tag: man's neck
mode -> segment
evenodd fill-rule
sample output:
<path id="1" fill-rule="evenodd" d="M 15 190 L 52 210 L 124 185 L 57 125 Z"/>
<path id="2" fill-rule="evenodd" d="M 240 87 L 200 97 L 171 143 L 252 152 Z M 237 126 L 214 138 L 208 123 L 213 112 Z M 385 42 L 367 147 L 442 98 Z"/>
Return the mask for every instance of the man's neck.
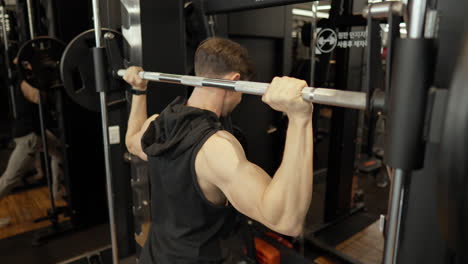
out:
<path id="1" fill-rule="evenodd" d="M 187 102 L 187 106 L 195 107 L 198 108 L 214 112 L 219 118 L 222 113 L 223 108 L 223 104 L 225 93 L 224 91 L 212 88 L 204 88 L 196 87 Z"/>

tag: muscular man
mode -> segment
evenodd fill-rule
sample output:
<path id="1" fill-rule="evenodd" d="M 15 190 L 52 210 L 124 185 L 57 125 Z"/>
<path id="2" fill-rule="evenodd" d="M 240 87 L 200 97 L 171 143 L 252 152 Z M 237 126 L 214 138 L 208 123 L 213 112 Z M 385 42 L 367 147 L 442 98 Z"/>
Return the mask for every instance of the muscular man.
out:
<path id="1" fill-rule="evenodd" d="M 0 199 L 4 198 L 12 189 L 20 183 L 24 174 L 35 166 L 36 154 L 42 150 L 42 143 L 40 135 L 40 128 L 38 108 L 38 103 L 40 94 L 38 89 L 32 86 L 20 76 L 18 86 L 18 91 L 15 91 L 18 115 L 16 120 L 14 120 L 13 131 L 13 135 L 15 143 L 15 147 L 9 158 L 7 166 L 0 179 Z M 49 154 L 51 157 L 51 165 L 53 181 L 53 190 L 55 199 L 59 199 L 58 195 L 60 186 L 59 182 L 61 178 L 62 170 L 60 166 L 62 158 L 59 148 L 59 140 L 48 130 L 46 130 Z M 0 227 L 8 224 L 10 220 L 9 218 L 0 218 Z M 30 67 L 27 65 L 23 65 L 19 67 Z"/>
<path id="2" fill-rule="evenodd" d="M 152 208 L 153 219 L 150 233 L 142 252 L 140 263 L 146 264 L 151 263 L 218 263 L 222 261 L 220 241 L 232 218 L 232 206 L 238 211 L 280 233 L 291 236 L 298 236 L 302 231 L 303 223 L 311 201 L 313 181 L 313 164 L 312 105 L 302 100 L 300 91 L 306 86 L 306 82 L 288 77 L 275 77 L 262 100 L 276 110 L 287 114 L 289 122 L 283 160 L 277 172 L 271 176 L 259 167 L 247 160 L 243 148 L 232 134 L 225 130 L 220 118 L 228 115 L 241 101 L 241 93 L 208 87 L 196 87 L 187 102 L 178 98 L 158 115 L 147 117 L 145 95 L 134 95 L 129 119 L 126 143 L 130 152 L 148 161 L 151 180 Z M 198 76 L 231 80 L 248 79 L 251 71 L 246 50 L 238 44 L 225 39 L 211 38 L 200 45 L 195 56 L 195 71 Z M 148 84 L 137 75 L 141 68 L 130 67 L 124 78 L 136 90 L 146 91 Z"/>

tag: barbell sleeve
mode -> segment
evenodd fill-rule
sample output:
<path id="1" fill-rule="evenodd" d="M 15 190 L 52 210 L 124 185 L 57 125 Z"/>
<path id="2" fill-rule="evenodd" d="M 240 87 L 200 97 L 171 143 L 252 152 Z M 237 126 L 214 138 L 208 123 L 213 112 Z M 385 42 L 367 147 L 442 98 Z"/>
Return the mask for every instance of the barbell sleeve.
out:
<path id="1" fill-rule="evenodd" d="M 138 74 L 142 79 L 150 81 L 179 84 L 190 86 L 199 86 L 220 88 L 254 95 L 263 95 L 270 84 L 266 83 L 245 81 L 234 81 L 193 76 L 171 74 L 156 72 L 149 72 L 143 71 Z M 307 101 L 314 103 L 332 106 L 342 107 L 360 110 L 365 110 L 367 102 L 366 93 L 362 92 L 346 91 L 324 88 L 305 87 L 302 91 L 302 98 Z M 122 69 L 117 72 L 119 76 L 124 77 L 126 70 Z"/>

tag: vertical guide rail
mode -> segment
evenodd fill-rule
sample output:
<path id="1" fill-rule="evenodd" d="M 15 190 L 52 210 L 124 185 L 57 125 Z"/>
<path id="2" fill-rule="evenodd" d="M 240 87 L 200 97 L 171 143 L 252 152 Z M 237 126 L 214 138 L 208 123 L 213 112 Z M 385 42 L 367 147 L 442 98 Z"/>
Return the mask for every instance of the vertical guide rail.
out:
<path id="1" fill-rule="evenodd" d="M 315 55 L 316 47 L 316 37 L 317 13 L 318 1 L 311 2 L 311 9 L 312 15 L 311 19 L 310 42 L 310 50 L 309 48 L 310 56 L 310 65 L 309 86 L 314 88 L 315 84 L 315 63 L 316 53 Z M 305 257 L 305 235 L 304 230 L 299 237 L 300 251 L 301 255 Z M 315 123 L 317 119 L 317 115 L 314 111 L 312 118 L 313 118 L 313 123 Z M 303 225 L 307 224 L 304 221 Z M 314 107 L 318 108 L 317 106 Z M 315 133 L 315 131 L 312 132 Z"/>
<path id="2" fill-rule="evenodd" d="M 319 2 L 316 1 L 312 2 L 312 9 L 311 7 L 312 12 L 311 31 L 310 55 L 310 61 L 311 59 L 310 66 L 310 81 L 309 85 L 312 87 L 315 87 L 315 80 L 314 82 L 315 76 L 315 61 L 316 53 L 315 55 L 316 39 L 316 35 L 317 15 L 317 11 L 318 3 Z"/>
<path id="3" fill-rule="evenodd" d="M 38 101 L 38 105 L 40 124 L 41 137 L 43 146 L 44 158 L 45 167 L 45 171 L 49 193 L 49 195 L 51 206 L 51 212 L 49 215 L 51 221 L 54 227 L 58 222 L 56 212 L 56 208 L 54 196 L 53 191 L 53 185 L 50 164 L 48 156 L 47 132 L 45 124 L 45 119 L 42 94 L 42 89 L 50 87 L 40 87 Z M 32 0 L 27 0 L 27 7 L 28 17 L 30 36 L 31 40 L 35 38 L 35 30 L 33 21 L 34 21 L 33 11 Z"/>
<path id="4" fill-rule="evenodd" d="M 401 169 L 396 169 L 393 174 L 393 178 L 391 188 L 390 204 L 387 230 L 383 260 L 383 264 L 391 264 L 396 263 L 396 258 L 398 250 L 398 241 L 400 228 L 400 224 L 404 191 L 404 187 L 405 177 L 408 176 L 406 172 Z"/>
<path id="5" fill-rule="evenodd" d="M 5 65 L 7 69 L 7 74 L 9 81 L 8 85 L 9 87 L 9 93 L 11 102 L 12 114 L 14 119 L 17 119 L 17 115 L 16 102 L 14 92 L 14 86 L 12 82 L 13 79 L 11 66 L 10 61 L 10 55 L 9 50 L 8 37 L 6 27 L 7 26 L 6 17 L 7 12 L 6 11 L 6 6 L 4 1 L 2 1 L 0 6 L 2 19 L 1 18 L 2 30 L 3 40 L 5 56 Z"/>
<path id="6" fill-rule="evenodd" d="M 32 39 L 36 36 L 33 19 L 32 2 L 32 0 L 27 0 L 27 7 L 28 15 L 28 19 L 30 34 L 30 38 Z"/>
<path id="7" fill-rule="evenodd" d="M 392 192 L 390 204 L 387 230 L 388 231 L 385 244 L 383 264 L 396 264 L 398 256 L 399 239 L 400 237 L 402 213 L 405 201 L 405 194 L 407 194 L 407 190 L 405 184 L 407 182 L 407 178 L 411 177 L 411 170 L 405 169 L 399 166 L 396 166 L 392 184 Z M 408 39 L 419 39 L 423 38 L 427 0 L 411 0 L 409 3 L 410 10 Z M 408 166 L 414 168 L 414 163 L 413 166 Z"/>
<path id="8" fill-rule="evenodd" d="M 410 7 L 410 12 L 409 29 L 408 34 L 409 38 L 413 39 L 417 39 L 423 37 L 425 22 L 426 8 L 427 4 L 427 0 L 412 0 L 409 7 Z"/>
<path id="9" fill-rule="evenodd" d="M 101 117 L 103 134 L 106 178 L 106 187 L 108 203 L 109 218 L 112 249 L 112 254 L 113 264 L 118 264 L 118 249 L 114 210 L 114 199 L 112 175 L 111 166 L 108 127 L 108 120 L 107 103 L 106 92 L 107 84 L 105 76 L 104 59 L 104 53 L 105 51 L 102 45 L 102 36 L 100 15 L 99 0 L 92 0 L 92 4 L 93 12 L 96 46 L 93 50 L 93 56 L 95 67 L 96 90 L 100 95 Z"/>

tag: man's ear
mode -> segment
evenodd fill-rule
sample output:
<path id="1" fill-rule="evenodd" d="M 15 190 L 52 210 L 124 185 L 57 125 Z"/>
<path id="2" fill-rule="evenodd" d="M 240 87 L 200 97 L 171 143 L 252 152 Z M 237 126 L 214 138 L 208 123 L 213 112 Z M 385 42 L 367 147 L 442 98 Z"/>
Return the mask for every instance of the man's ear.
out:
<path id="1" fill-rule="evenodd" d="M 229 73 L 226 77 L 225 79 L 232 80 L 232 81 L 236 81 L 240 80 L 240 73 L 236 72 L 231 72 L 233 73 Z"/>

